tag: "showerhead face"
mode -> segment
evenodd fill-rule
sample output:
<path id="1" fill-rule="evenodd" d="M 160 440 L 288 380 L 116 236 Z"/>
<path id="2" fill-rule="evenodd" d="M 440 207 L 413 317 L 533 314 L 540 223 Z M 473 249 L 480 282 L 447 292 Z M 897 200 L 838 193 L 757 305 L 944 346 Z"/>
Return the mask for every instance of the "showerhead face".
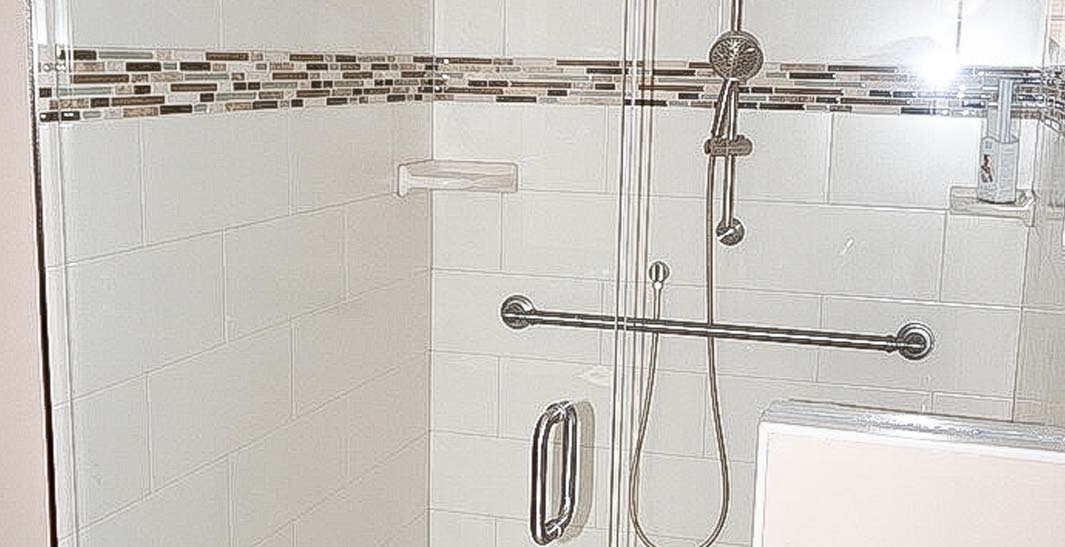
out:
<path id="1" fill-rule="evenodd" d="M 709 60 L 716 73 L 723 78 L 745 82 L 757 74 L 762 68 L 764 61 L 764 54 L 756 37 L 744 31 L 728 31 L 721 35 L 710 48 Z"/>

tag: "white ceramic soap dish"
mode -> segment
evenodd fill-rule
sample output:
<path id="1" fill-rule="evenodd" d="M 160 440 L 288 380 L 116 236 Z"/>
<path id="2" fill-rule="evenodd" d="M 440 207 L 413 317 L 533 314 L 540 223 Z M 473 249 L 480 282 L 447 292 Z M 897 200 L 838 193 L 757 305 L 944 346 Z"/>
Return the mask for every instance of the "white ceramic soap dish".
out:
<path id="1" fill-rule="evenodd" d="M 512 193 L 517 191 L 518 179 L 517 165 L 512 163 L 441 160 L 429 160 L 400 165 L 398 174 L 397 195 L 403 196 L 415 189 L 440 190 L 453 190 L 504 193 Z"/>

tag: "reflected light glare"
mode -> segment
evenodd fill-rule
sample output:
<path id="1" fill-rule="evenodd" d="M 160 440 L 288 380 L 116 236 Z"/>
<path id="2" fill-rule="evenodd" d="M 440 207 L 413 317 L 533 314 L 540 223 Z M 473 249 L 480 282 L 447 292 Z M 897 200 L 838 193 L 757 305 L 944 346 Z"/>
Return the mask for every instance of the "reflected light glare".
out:
<path id="1" fill-rule="evenodd" d="M 923 80 L 937 88 L 943 88 L 947 87 L 954 81 L 960 70 L 960 63 L 956 54 L 952 52 L 939 51 L 928 56 L 919 66 L 919 74 Z"/>

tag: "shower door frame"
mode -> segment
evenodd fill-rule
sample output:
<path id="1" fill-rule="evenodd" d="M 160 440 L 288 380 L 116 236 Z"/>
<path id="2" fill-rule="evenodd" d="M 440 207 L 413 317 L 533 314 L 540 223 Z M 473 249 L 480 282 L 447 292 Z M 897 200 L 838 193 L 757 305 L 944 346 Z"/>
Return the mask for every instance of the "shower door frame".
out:
<path id="1" fill-rule="evenodd" d="M 614 330 L 613 386 L 608 547 L 633 547 L 638 545 L 629 520 L 628 483 L 638 396 L 642 391 L 643 366 L 647 337 L 640 333 L 626 329 L 620 317 L 644 317 L 649 307 L 646 301 L 650 204 L 651 144 L 654 116 L 653 109 L 628 101 L 647 94 L 640 84 L 647 70 L 634 70 L 638 62 L 653 61 L 656 55 L 654 25 L 646 22 L 656 20 L 658 0 L 617 0 L 625 5 L 620 60 L 623 70 L 619 116 L 619 137 L 617 192 L 614 314 L 618 322 Z"/>
<path id="2" fill-rule="evenodd" d="M 55 545 L 55 534 L 50 449 L 51 445 L 44 332 L 39 221 L 39 198 L 35 162 L 35 142 L 30 54 L 30 6 L 22 0 L 3 0 L 0 9 L 0 72 L 6 75 L 0 86 L 0 161 L 4 175 L 0 182 L 0 261 L 0 330 L 0 437 L 4 440 L 0 453 L 0 523 L 0 545 L 32 546 Z"/>

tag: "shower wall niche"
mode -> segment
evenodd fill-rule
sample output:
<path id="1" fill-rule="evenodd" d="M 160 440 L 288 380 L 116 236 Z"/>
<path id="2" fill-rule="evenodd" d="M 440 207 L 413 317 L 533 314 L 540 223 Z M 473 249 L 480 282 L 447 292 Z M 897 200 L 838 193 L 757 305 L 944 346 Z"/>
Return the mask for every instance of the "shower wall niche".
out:
<path id="1" fill-rule="evenodd" d="M 415 82 L 389 82 L 431 49 L 431 4 L 426 1 L 281 3 L 247 0 L 156 2 L 93 0 L 37 6 L 41 132 L 54 411 L 57 436 L 59 531 L 64 546 L 313 546 L 346 544 L 408 546 L 427 542 L 430 204 L 427 196 L 393 197 L 394 172 L 399 163 L 427 159 L 431 152 L 431 106 Z"/>

